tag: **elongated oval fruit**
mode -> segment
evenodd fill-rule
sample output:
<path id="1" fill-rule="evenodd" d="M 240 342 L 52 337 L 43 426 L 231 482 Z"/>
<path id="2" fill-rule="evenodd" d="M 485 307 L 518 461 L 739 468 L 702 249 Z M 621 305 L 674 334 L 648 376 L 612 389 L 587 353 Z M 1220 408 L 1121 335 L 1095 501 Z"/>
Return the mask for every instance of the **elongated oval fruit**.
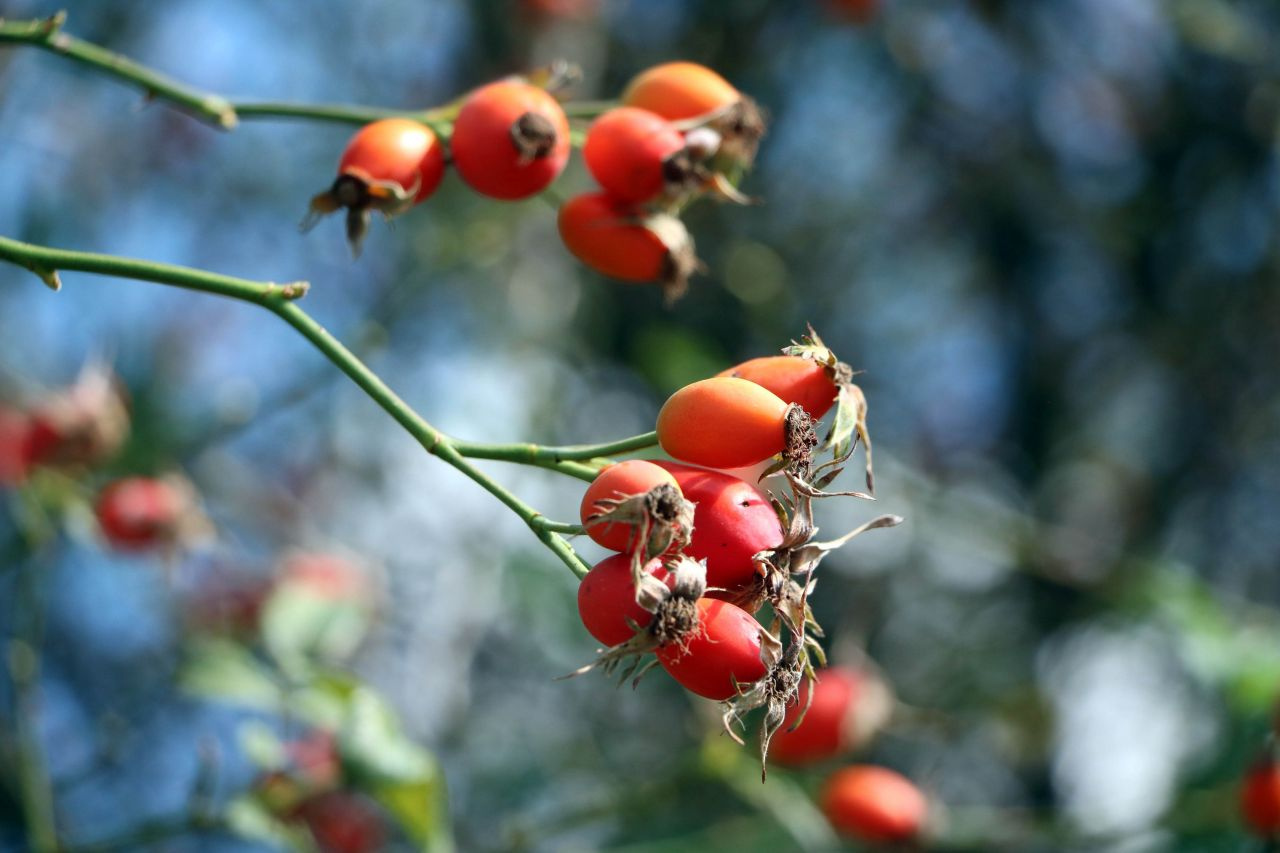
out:
<path id="1" fill-rule="evenodd" d="M 821 807 L 828 819 L 839 832 L 865 842 L 878 843 L 905 842 L 918 836 L 923 827 L 927 812 L 927 801 L 917 787 L 902 775 L 885 768 L 868 765 L 853 765 L 837 771 L 828 778 L 821 792 Z"/>
<path id="2" fill-rule="evenodd" d="M 767 667 L 761 656 L 761 625 L 748 613 L 730 602 L 701 597 L 697 602 L 698 626 L 694 633 L 678 642 L 659 647 L 655 652 L 660 664 L 681 685 L 697 695 L 716 700 L 725 700 L 737 694 L 739 685 L 744 689 L 767 674 Z"/>
<path id="3" fill-rule="evenodd" d="M 636 603 L 636 595 L 631 573 L 631 556 L 616 553 L 597 564 L 584 576 L 579 586 L 577 598 L 579 614 L 583 625 L 594 638 L 606 646 L 615 646 L 632 638 L 634 631 L 628 620 L 640 628 L 647 627 L 654 616 Z M 644 570 L 670 585 L 671 579 L 659 560 L 654 558 L 645 565 Z"/>
<path id="4" fill-rule="evenodd" d="M 724 138 L 719 151 L 741 165 L 750 166 L 766 129 L 765 117 L 753 100 L 740 92 L 716 72 L 704 66 L 689 62 L 671 62 L 652 67 L 638 75 L 627 85 L 621 100 L 624 105 L 648 110 L 670 120 L 684 123 L 699 122 L 714 130 Z"/>
<path id="5" fill-rule="evenodd" d="M 776 355 L 750 359 L 722 372 L 717 375 L 736 377 L 753 382 L 769 390 L 786 402 L 801 405 L 815 421 L 822 417 L 834 404 L 839 390 L 824 366 L 810 359 L 792 355 Z"/>
<path id="6" fill-rule="evenodd" d="M 669 303 L 687 290 L 688 279 L 699 267 L 692 238 L 682 222 L 671 214 L 649 212 L 604 193 L 585 193 L 574 197 L 561 206 L 558 216 L 558 229 L 566 248 L 585 265 L 607 276 L 629 282 L 655 282 L 661 285 Z"/>
<path id="7" fill-rule="evenodd" d="M 747 380 L 733 377 L 714 377 L 695 382 L 676 391 L 660 410 L 657 421 L 657 431 L 661 447 L 675 459 L 712 468 L 736 468 L 754 464 L 784 451 L 787 439 L 785 422 L 788 404 L 767 389 Z"/>
<path id="8" fill-rule="evenodd" d="M 547 187 L 565 167 L 571 148 L 568 120 L 560 104 L 545 90 L 521 81 L 505 80 L 482 86 L 466 99 L 456 119 L 450 144 L 455 166 L 465 182 L 478 192 L 497 199 L 514 200 L 534 195 Z"/>
<path id="9" fill-rule="evenodd" d="M 694 528 L 690 543 L 683 549 L 686 556 L 706 561 L 708 586 L 735 592 L 747 588 L 754 580 L 756 571 L 752 558 L 758 552 L 776 548 L 781 544 L 784 532 L 776 512 L 765 495 L 750 483 L 722 472 L 664 461 L 654 462 L 671 473 L 686 498 L 695 504 Z"/>
<path id="10" fill-rule="evenodd" d="M 800 766 L 831 758 L 865 743 L 886 723 L 892 710 L 892 696 L 884 682 L 870 672 L 835 666 L 816 671 L 810 700 L 810 681 L 803 681 L 797 703 L 789 707 L 781 726 L 771 741 L 769 757 L 783 764 Z"/>
<path id="11" fill-rule="evenodd" d="M 590 518 L 609 509 L 609 504 L 600 501 L 616 501 L 625 497 L 644 494 L 660 485 L 667 484 L 678 488 L 676 479 L 668 472 L 654 463 L 644 460 L 626 460 L 604 469 L 588 487 L 583 497 L 580 508 L 580 517 L 589 537 L 600 545 L 615 551 L 627 551 L 634 545 L 633 538 L 636 529 L 634 525 L 623 521 L 605 521 L 588 524 Z"/>
<path id="12" fill-rule="evenodd" d="M 687 61 L 676 61 L 653 66 L 633 78 L 624 91 L 621 100 L 626 105 L 647 110 L 670 120 L 680 120 L 700 117 L 726 108 L 742 100 L 742 94 L 718 73 L 707 67 Z"/>

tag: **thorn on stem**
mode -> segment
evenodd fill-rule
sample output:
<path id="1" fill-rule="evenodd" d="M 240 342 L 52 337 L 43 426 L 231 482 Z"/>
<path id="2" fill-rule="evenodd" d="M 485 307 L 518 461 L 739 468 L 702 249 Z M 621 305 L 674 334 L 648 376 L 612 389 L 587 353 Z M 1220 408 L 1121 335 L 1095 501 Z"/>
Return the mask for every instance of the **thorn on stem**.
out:
<path id="1" fill-rule="evenodd" d="M 60 291 L 62 284 L 58 272 L 54 269 L 34 264 L 28 266 L 28 269 L 43 281 L 45 285 L 55 292 Z"/>
<path id="2" fill-rule="evenodd" d="M 305 281 L 297 281 L 288 283 L 282 285 L 278 285 L 280 295 L 287 300 L 295 300 L 303 297 L 308 293 L 310 286 L 309 282 Z"/>

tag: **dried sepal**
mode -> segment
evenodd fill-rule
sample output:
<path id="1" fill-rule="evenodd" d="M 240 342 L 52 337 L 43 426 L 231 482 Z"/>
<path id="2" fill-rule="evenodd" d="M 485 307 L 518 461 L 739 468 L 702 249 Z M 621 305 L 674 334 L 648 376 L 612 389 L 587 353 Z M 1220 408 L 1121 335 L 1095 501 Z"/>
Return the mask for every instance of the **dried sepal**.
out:
<path id="1" fill-rule="evenodd" d="M 648 560 L 673 550 L 679 551 L 688 545 L 692 534 L 695 508 L 693 503 L 685 499 L 677 487 L 668 482 L 655 486 L 647 492 L 597 500 L 596 505 L 600 510 L 586 518 L 587 524 L 612 523 L 628 525 L 633 529 L 627 546 L 632 557 L 632 576 L 638 592 L 646 575 L 643 568 Z"/>
<path id="2" fill-rule="evenodd" d="M 416 176 L 413 185 L 406 187 L 394 181 L 379 181 L 371 178 L 360 169 L 349 169 L 338 176 L 330 188 L 312 198 L 307 212 L 299 226 L 304 233 L 310 230 L 325 216 L 345 208 L 347 212 L 345 221 L 346 233 L 353 255 L 358 257 L 370 224 L 371 212 L 380 212 L 387 220 L 411 208 L 421 187 L 421 175 Z"/>
<path id="3" fill-rule="evenodd" d="M 866 479 L 868 491 L 874 495 L 874 479 L 870 435 L 867 426 L 867 401 L 860 387 L 852 381 L 856 373 L 847 363 L 841 362 L 810 325 L 806 336 L 782 350 L 783 354 L 806 358 L 823 366 L 837 390 L 835 410 L 831 425 L 823 441 L 823 449 L 829 449 L 835 458 L 848 458 L 860 440 L 864 446 L 866 458 Z"/>
<path id="4" fill-rule="evenodd" d="M 596 659 L 562 678 L 574 677 L 598 669 L 609 675 L 619 673 L 619 684 L 631 678 L 633 686 L 655 662 L 644 662 L 642 658 L 660 647 L 674 644 L 684 646 L 699 630 L 696 602 L 706 591 L 706 563 L 678 554 L 664 565 L 671 579 L 670 585 L 637 584 L 637 602 L 654 616 L 644 628 L 632 622 L 628 623 L 634 631 L 632 638 L 621 644 L 602 650 Z"/>

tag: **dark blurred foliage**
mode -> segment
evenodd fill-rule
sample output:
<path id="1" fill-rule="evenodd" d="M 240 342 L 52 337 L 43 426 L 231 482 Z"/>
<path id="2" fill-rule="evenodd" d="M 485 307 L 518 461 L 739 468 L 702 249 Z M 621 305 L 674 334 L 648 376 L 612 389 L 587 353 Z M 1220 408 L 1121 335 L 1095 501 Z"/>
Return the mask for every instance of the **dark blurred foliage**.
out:
<path id="1" fill-rule="evenodd" d="M 359 262 L 349 260 L 336 221 L 297 235 L 306 199 L 327 184 L 349 126 L 251 120 L 227 135 L 43 52 L 0 50 L 0 232 L 18 239 L 183 263 L 266 280 L 314 282 L 305 305 L 438 426 L 469 439 L 601 441 L 647 430 L 666 393 L 743 358 L 773 351 L 812 325 L 860 375 L 871 408 L 880 510 L 907 515 L 905 527 L 868 535 L 825 563 L 816 607 L 836 659 L 870 653 L 903 699 L 903 711 L 869 758 L 902 769 L 948 808 L 943 850 L 1242 850 L 1235 782 L 1263 741 L 1280 677 L 1280 290 L 1277 252 L 1280 5 L 1260 0 L 888 0 L 863 24 L 820 2 L 604 2 L 584 18 L 546 18 L 512 2 L 322 4 L 178 0 L 164 3 L 71 3 L 68 29 L 201 86 L 235 97 L 416 107 L 441 102 L 479 82 L 563 55 L 585 69 L 576 98 L 610 98 L 647 65 L 678 57 L 710 64 L 768 109 L 773 126 L 744 190 L 765 200 L 752 208 L 699 204 L 685 216 L 710 271 L 672 311 L 652 289 L 605 281 L 579 268 L 557 243 L 552 203 L 480 200 L 451 176 L 437 197 L 389 227 L 378 221 Z M 114 472 L 186 469 L 220 529 L 218 542 L 165 573 L 158 561 L 107 556 L 75 512 L 45 556 L 0 566 L 4 633 L 27 631 L 18 585 L 37 573 L 46 591 L 36 733 L 46 750 L 59 817 L 70 838 L 92 841 L 181 809 L 201 766 L 198 743 L 220 744 L 215 799 L 229 799 L 254 778 L 236 733 L 248 712 L 173 691 L 184 603 L 227 572 L 259 576 L 286 547 L 340 548 L 387 567 L 388 603 L 354 670 L 389 697 L 409 731 L 442 761 L 459 850 L 824 850 L 832 841 L 805 795 L 821 776 L 776 771 L 761 789 L 753 759 L 659 675 L 624 691 L 595 676 L 553 683 L 594 651 L 574 613 L 572 577 L 491 499 L 422 451 L 280 322 L 247 306 L 143 284 L 70 275 L 56 297 L 21 269 L 0 268 L 0 399 L 20 400 L 69 381 L 85 358 L 106 355 L 130 387 L 136 429 Z M 494 463 L 490 469 L 550 516 L 571 518 L 580 485 Z M 24 850 L 15 791 L 0 797 L 0 849 Z M 241 849 L 227 834 L 190 832 L 158 850 Z M 870 516 L 857 505 L 820 519 L 833 534 Z M 5 732 L 14 732 L 12 680 L 0 677 Z M 8 2 L 5 18 L 49 14 L 41 3 Z M 588 185 L 577 157 L 555 195 Z M 22 517 L 18 504 L 0 523 L 10 539 Z"/>

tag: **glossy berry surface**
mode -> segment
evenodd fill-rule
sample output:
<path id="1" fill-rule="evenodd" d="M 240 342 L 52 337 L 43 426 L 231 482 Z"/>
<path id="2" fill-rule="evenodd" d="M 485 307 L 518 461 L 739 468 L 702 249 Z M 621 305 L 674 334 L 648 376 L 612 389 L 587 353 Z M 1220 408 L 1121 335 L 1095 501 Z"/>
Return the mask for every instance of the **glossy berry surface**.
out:
<path id="1" fill-rule="evenodd" d="M 676 460 L 714 468 L 735 468 L 754 464 L 781 452 L 786 444 L 785 419 L 787 404 L 767 389 L 744 379 L 729 377 L 714 377 L 689 384 L 675 392 L 660 410 L 657 421 L 657 432 L 662 448 Z"/>
<path id="2" fill-rule="evenodd" d="M 622 102 L 626 105 L 647 110 L 670 120 L 697 118 L 727 107 L 741 100 L 741 93 L 719 74 L 707 67 L 692 62 L 678 61 L 654 66 L 636 76 L 628 85 L 622 97 Z"/>
<path id="3" fill-rule="evenodd" d="M 921 832 L 927 813 L 927 801 L 917 787 L 902 775 L 886 768 L 868 765 L 855 765 L 838 770 L 829 777 L 823 787 L 820 801 L 822 810 L 831 823 L 840 833 L 865 842 L 903 842 L 914 838 Z"/>
<path id="4" fill-rule="evenodd" d="M 751 359 L 724 371 L 718 375 L 742 378 L 764 387 L 786 402 L 801 405 L 814 420 L 822 417 L 834 404 L 838 392 L 825 367 L 810 359 L 788 355 L 777 355 Z"/>
<path id="5" fill-rule="evenodd" d="M 371 123 L 360 129 L 350 140 L 339 161 L 338 172 L 342 175 L 351 175 L 367 183 L 393 183 L 406 193 L 413 193 L 413 203 L 422 202 L 438 188 L 445 171 L 444 149 L 431 129 L 421 123 L 401 118 L 390 118 Z"/>
<path id="6" fill-rule="evenodd" d="M 694 528 L 690 543 L 683 553 L 693 558 L 706 560 L 708 586 L 734 591 L 742 589 L 751 584 L 757 573 L 752 558 L 757 552 L 778 547 L 783 539 L 783 529 L 776 512 L 765 495 L 751 483 L 721 472 L 672 462 L 660 461 L 656 463 L 672 474 L 687 499 L 695 504 Z"/>
<path id="7" fill-rule="evenodd" d="M 640 628 L 647 627 L 654 616 L 636 603 L 634 586 L 632 580 L 631 559 L 628 555 L 618 554 L 607 558 L 596 565 L 584 576 L 578 588 L 577 599 L 579 614 L 583 625 L 594 638 L 606 646 L 613 646 L 631 639 L 635 632 L 628 621 Z M 645 565 L 645 571 L 664 581 L 668 581 L 668 573 L 662 568 L 660 560 L 654 559 Z"/>
<path id="8" fill-rule="evenodd" d="M 586 526 L 590 517 L 607 509 L 609 505 L 598 503 L 603 499 L 615 500 L 634 495 L 641 495 L 660 485 L 670 485 L 678 488 L 676 479 L 659 465 L 643 460 L 627 460 L 605 468 L 588 487 L 580 504 L 580 520 Z M 587 526 L 587 533 L 591 539 L 604 547 L 621 552 L 637 544 L 633 540 L 636 527 L 629 523 L 609 521 L 602 521 Z"/>
<path id="9" fill-rule="evenodd" d="M 566 166 L 570 151 L 569 123 L 560 104 L 544 90 L 523 82 L 504 80 L 481 87 L 466 99 L 456 119 L 450 144 L 455 167 L 465 182 L 479 193 L 502 200 L 515 200 L 532 196 L 549 186 Z"/>
<path id="10" fill-rule="evenodd" d="M 655 113 L 632 107 L 621 107 L 607 111 L 595 120 L 588 131 L 583 149 L 583 154 L 588 170 L 609 196 L 624 202 L 637 203 L 648 201 L 662 194 L 670 178 L 678 179 L 672 158 L 685 148 L 684 137 L 670 122 Z"/>
<path id="11" fill-rule="evenodd" d="M 749 613 L 728 602 L 707 598 L 697 600 L 698 628 L 681 643 L 672 643 L 657 649 L 656 654 L 661 665 L 679 684 L 697 695 L 716 700 L 725 700 L 737 694 L 739 686 L 743 688 L 765 676 L 767 668 L 761 657 L 760 625 Z"/>

